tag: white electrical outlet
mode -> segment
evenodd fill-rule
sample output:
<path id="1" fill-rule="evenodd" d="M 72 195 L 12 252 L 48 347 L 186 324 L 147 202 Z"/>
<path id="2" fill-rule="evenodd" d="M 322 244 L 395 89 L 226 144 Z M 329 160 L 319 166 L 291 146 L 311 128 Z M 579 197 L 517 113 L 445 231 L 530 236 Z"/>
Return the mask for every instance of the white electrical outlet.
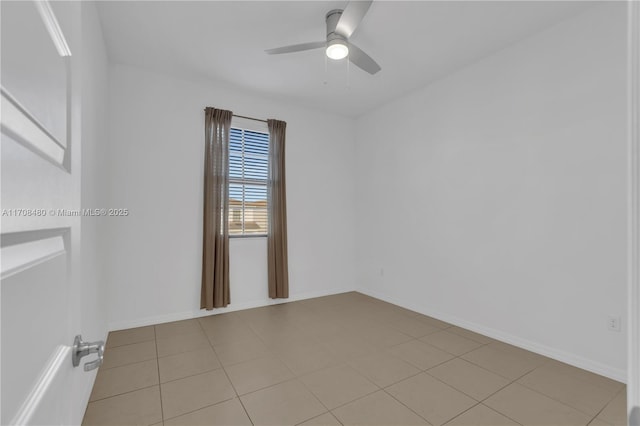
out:
<path id="1" fill-rule="evenodd" d="M 613 331 L 620 332 L 621 330 L 621 317 L 617 316 L 613 316 L 609 315 L 607 319 L 607 327 L 609 331 Z"/>

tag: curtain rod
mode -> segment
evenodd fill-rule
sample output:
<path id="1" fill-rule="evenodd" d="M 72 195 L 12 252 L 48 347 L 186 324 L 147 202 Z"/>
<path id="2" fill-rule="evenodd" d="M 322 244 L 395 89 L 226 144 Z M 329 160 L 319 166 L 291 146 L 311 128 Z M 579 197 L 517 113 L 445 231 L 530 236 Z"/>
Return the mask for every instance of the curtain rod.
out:
<path id="1" fill-rule="evenodd" d="M 267 123 L 268 121 L 263 119 L 259 119 L 246 116 L 241 115 L 233 114 L 234 117 L 244 118 L 245 119 L 262 122 Z"/>
<path id="2" fill-rule="evenodd" d="M 236 114 L 231 114 L 235 117 L 242 118 L 250 120 L 262 122 L 267 123 L 269 122 L 267 120 L 250 117 Z M 206 111 L 206 107 L 204 110 Z"/>

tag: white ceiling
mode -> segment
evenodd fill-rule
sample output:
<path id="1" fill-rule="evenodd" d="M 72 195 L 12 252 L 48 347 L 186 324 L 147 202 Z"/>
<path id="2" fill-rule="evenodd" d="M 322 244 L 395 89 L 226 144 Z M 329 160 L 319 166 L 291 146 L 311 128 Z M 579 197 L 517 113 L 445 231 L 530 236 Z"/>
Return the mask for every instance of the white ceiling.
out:
<path id="1" fill-rule="evenodd" d="M 346 1 L 174 1 L 104 1 L 98 5 L 109 56 L 112 62 L 138 66 L 181 77 L 220 81 L 256 93 L 350 116 L 357 116 L 435 80 L 478 59 L 539 31 L 588 7 L 588 2 L 572 1 L 375 1 L 351 40 L 376 60 L 383 70 L 372 76 L 353 66 L 347 71 L 346 61 L 328 61 L 326 72 L 324 49 L 276 56 L 265 55 L 264 49 L 325 39 L 325 12 L 335 8 L 344 8 Z"/>

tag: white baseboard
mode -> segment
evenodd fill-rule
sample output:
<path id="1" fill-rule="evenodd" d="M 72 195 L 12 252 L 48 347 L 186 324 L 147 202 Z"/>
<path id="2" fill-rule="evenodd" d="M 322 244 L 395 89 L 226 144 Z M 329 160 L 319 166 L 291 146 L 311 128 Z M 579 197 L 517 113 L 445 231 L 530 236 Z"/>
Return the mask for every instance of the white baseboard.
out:
<path id="1" fill-rule="evenodd" d="M 114 331 L 163 323 L 226 313 L 236 311 L 278 304 L 307 299 L 355 291 L 355 288 L 340 288 L 295 294 L 286 299 L 264 299 L 245 302 L 229 304 L 226 308 L 217 308 L 211 311 L 199 309 L 199 310 L 176 312 L 154 316 L 130 320 L 110 322 L 108 327 L 109 331 Z"/>
<path id="2" fill-rule="evenodd" d="M 548 357 L 574 366 L 615 380 L 624 383 L 627 381 L 627 374 L 625 370 L 616 368 L 570 353 L 563 351 L 535 342 L 525 339 L 491 328 L 482 326 L 472 322 L 450 315 L 441 312 L 429 311 L 412 303 L 369 290 L 360 288 L 355 291 L 357 291 L 370 296 L 402 307 L 449 323 L 478 333 L 489 337 Z"/>

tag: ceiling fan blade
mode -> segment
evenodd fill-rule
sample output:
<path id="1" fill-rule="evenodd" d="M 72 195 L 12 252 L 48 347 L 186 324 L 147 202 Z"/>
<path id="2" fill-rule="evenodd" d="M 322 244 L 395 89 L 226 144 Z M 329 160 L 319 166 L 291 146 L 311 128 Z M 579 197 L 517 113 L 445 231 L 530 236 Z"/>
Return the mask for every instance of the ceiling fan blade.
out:
<path id="1" fill-rule="evenodd" d="M 311 50 L 327 46 L 326 45 L 326 41 L 319 41 L 317 42 L 312 42 L 293 45 L 270 49 L 265 50 L 266 53 L 270 55 L 275 54 L 281 54 L 297 52 L 302 51 Z"/>
<path id="2" fill-rule="evenodd" d="M 352 0 L 346 6 L 336 26 L 335 32 L 343 37 L 348 38 L 352 35 L 362 20 L 369 9 L 373 0 Z"/>
<path id="3" fill-rule="evenodd" d="M 381 70 L 381 67 L 368 55 L 355 45 L 350 43 L 349 46 L 349 60 L 355 65 L 367 72 L 373 75 L 374 74 Z"/>

